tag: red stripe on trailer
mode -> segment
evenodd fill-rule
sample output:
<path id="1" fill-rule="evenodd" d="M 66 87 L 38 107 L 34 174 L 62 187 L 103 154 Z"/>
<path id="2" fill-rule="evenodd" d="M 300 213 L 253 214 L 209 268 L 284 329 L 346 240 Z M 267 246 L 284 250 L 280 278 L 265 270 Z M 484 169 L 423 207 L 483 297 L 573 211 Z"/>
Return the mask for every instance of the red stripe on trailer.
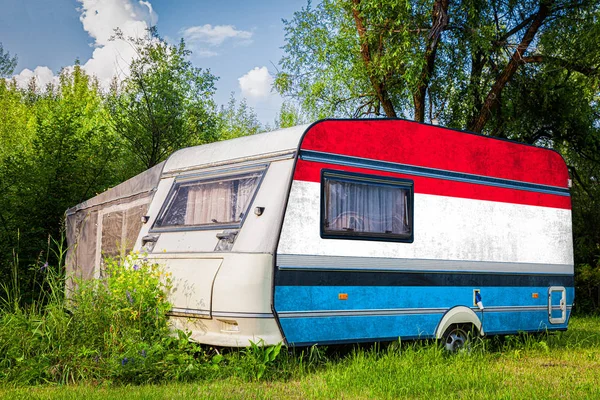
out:
<path id="1" fill-rule="evenodd" d="M 569 176 L 565 162 L 559 154 L 551 150 L 425 124 L 402 120 L 325 120 L 310 127 L 305 134 L 300 149 L 310 150 L 431 168 L 506 179 L 545 185 L 567 188 Z"/>
<path id="2" fill-rule="evenodd" d="M 353 172 L 410 179 L 414 181 L 414 192 L 416 193 L 482 200 L 565 209 L 571 209 L 571 201 L 570 197 L 524 190 L 506 188 L 441 179 L 409 175 L 376 170 L 300 160 L 298 160 L 294 176 L 294 180 L 314 182 L 320 182 L 321 169 L 332 169 Z"/>

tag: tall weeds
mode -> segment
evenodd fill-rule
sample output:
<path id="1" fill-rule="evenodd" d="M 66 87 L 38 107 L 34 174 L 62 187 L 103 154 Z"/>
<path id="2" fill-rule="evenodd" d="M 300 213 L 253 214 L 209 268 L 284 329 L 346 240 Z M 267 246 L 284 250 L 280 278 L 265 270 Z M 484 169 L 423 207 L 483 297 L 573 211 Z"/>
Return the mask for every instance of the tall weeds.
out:
<path id="1" fill-rule="evenodd" d="M 36 384 L 48 382 L 65 383 L 88 381 L 144 383 L 173 379 L 183 380 L 198 377 L 207 361 L 207 357 L 200 347 L 190 342 L 183 331 L 172 335 L 166 315 L 170 308 L 167 297 L 170 286 L 170 278 L 159 265 L 151 263 L 142 256 L 131 254 L 123 259 L 106 261 L 101 279 L 80 281 L 72 276 L 74 290 L 65 297 L 64 254 L 62 246 L 57 245 L 55 257 L 60 261 L 56 267 L 41 261 L 37 273 L 41 274 L 37 300 L 24 303 L 17 285 L 18 257 L 14 255 L 13 278 L 9 284 L 3 284 L 0 305 L 0 381 L 22 384 Z"/>
<path id="2" fill-rule="evenodd" d="M 34 267 L 40 276 L 35 300 L 25 302 L 20 296 L 18 281 L 19 260 L 16 251 L 13 261 L 13 276 L 9 282 L 0 284 L 0 384 L 25 385 L 50 383 L 135 384 L 198 380 L 210 380 L 234 377 L 243 381 L 300 379 L 309 374 L 322 373 L 334 380 L 340 379 L 334 372 L 364 377 L 365 381 L 387 380 L 392 370 L 399 376 L 410 376 L 418 381 L 417 371 L 461 367 L 476 375 L 477 367 L 498 359 L 519 360 L 534 354 L 548 355 L 561 349 L 575 349 L 587 352 L 593 358 L 600 343 L 597 322 L 565 333 L 533 335 L 524 334 L 489 340 L 477 340 L 459 354 L 448 354 L 435 342 L 396 342 L 382 348 L 378 345 L 331 348 L 318 347 L 287 349 L 280 346 L 264 347 L 260 341 L 245 349 L 220 351 L 191 342 L 189 333 L 171 329 L 167 315 L 171 306 L 166 298 L 171 288 L 170 278 L 161 266 L 150 262 L 143 255 L 131 254 L 123 259 L 107 261 L 100 279 L 80 280 L 64 276 L 64 252 L 60 243 L 51 243 L 54 253 L 51 258 L 59 260 L 57 265 L 48 265 L 48 258 L 40 258 Z M 74 279 L 67 287 L 74 289 L 65 296 L 65 279 Z"/>

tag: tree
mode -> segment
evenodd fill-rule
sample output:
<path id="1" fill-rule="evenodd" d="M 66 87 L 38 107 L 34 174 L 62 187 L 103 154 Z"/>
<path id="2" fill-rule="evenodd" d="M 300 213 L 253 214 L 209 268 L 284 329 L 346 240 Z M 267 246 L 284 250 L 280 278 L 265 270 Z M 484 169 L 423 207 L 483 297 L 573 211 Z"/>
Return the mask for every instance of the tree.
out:
<path id="1" fill-rule="evenodd" d="M 247 105 L 245 97 L 237 104 L 233 93 L 231 93 L 227 106 L 221 106 L 217 116 L 216 128 L 218 140 L 224 140 L 244 136 L 256 134 L 264 130 L 258 119 L 257 115 L 251 107 Z"/>
<path id="2" fill-rule="evenodd" d="M 109 123 L 109 116 L 96 81 L 85 73 L 77 63 L 72 70 L 63 70 L 60 75 L 60 83 L 43 91 L 33 88 L 19 90 L 14 83 L 7 86 L 0 81 L 0 106 L 7 111 L 0 118 L 1 147 L 0 182 L 2 193 L 0 200 L 0 278 L 12 260 L 13 249 L 18 253 L 22 267 L 35 266 L 40 252 L 47 249 L 48 237 L 59 238 L 65 210 L 118 183 L 121 158 L 117 156 L 120 142 Z M 21 270 L 21 277 L 27 280 L 35 276 Z"/>
<path id="3" fill-rule="evenodd" d="M 577 159 L 577 169 L 573 170 L 574 180 L 574 186 L 572 190 L 572 197 L 574 205 L 573 214 L 574 246 L 576 271 L 575 278 L 576 290 L 578 295 L 577 304 L 577 311 L 589 312 L 598 311 L 600 307 L 600 228 L 600 170 L 600 164 L 585 160 Z"/>
<path id="4" fill-rule="evenodd" d="M 34 162 L 40 181 L 36 185 L 37 197 L 36 202 L 41 203 L 48 201 L 52 203 L 43 207 L 45 213 L 54 210 L 59 219 L 48 221 L 48 228 L 53 228 L 57 222 L 61 221 L 63 213 L 67 208 L 79 203 L 117 183 L 114 177 L 114 171 L 117 161 L 112 157 L 118 153 L 119 141 L 109 123 L 110 118 L 96 80 L 89 76 L 77 63 L 72 71 L 63 70 L 60 75 L 60 83 L 55 92 L 46 90 L 35 105 L 37 134 L 33 142 L 33 149 L 36 156 Z"/>
<path id="5" fill-rule="evenodd" d="M 286 35 L 285 54 L 280 62 L 281 70 L 276 78 L 276 88 L 284 95 L 295 99 L 313 116 L 392 117 L 401 116 L 423 122 L 436 118 L 445 126 L 477 132 L 552 148 L 560 152 L 569 166 L 573 184 L 572 192 L 575 259 L 579 271 L 592 271 L 599 266 L 600 250 L 600 79 L 600 0 L 535 0 L 515 1 L 493 0 L 415 0 L 400 2 L 389 0 L 325 0 L 314 7 L 310 3 L 285 23 Z M 578 274 L 578 287 L 585 287 L 597 300 L 588 303 L 600 308 L 600 288 L 594 278 L 579 279 L 600 274 Z"/>
<path id="6" fill-rule="evenodd" d="M 132 157 L 137 160 L 135 172 L 149 168 L 165 160 L 168 155 L 179 148 L 211 142 L 217 139 L 214 122 L 214 112 L 215 106 L 212 97 L 215 91 L 215 82 L 217 78 L 207 70 L 195 68 L 188 59 L 190 51 L 186 49 L 183 39 L 178 45 L 171 45 L 159 37 L 154 30 L 150 30 L 149 37 L 141 39 L 129 38 L 129 42 L 135 49 L 138 55 L 131 63 L 129 75 L 121 85 L 115 85 L 109 99 L 115 130 L 124 139 Z M 116 31 L 116 40 L 125 40 L 121 32 Z"/>
<path id="7" fill-rule="evenodd" d="M 10 57 L 9 52 L 5 52 L 2 44 L 0 41 L 0 78 L 10 76 L 13 72 L 17 64 L 17 56 Z"/>
<path id="8" fill-rule="evenodd" d="M 26 171 L 23 167 L 23 160 L 31 158 L 32 152 L 32 142 L 35 135 L 35 117 L 30 106 L 23 101 L 23 93 L 17 89 L 15 81 L 9 82 L 0 78 L 0 131 L 0 190 L 2 194 L 0 198 L 0 268 L 6 264 L 4 256 L 9 256 L 11 248 L 15 245 L 16 229 L 13 220 L 14 196 L 15 190 L 19 185 L 22 173 Z"/>
<path id="9" fill-rule="evenodd" d="M 588 32 L 578 30 L 581 25 L 597 26 L 598 1 L 500 1 L 466 0 L 455 2 L 444 0 L 417 0 L 400 2 L 389 0 L 325 0 L 314 8 L 310 5 L 295 13 L 292 21 L 284 21 L 286 28 L 285 54 L 280 63 L 282 69 L 275 80 L 279 93 L 299 99 L 305 109 L 317 115 L 411 117 L 420 122 L 437 118 L 446 125 L 478 132 L 492 132 L 501 125 L 494 122 L 496 112 L 504 106 L 503 93 L 528 64 L 536 64 L 535 68 L 543 68 L 542 64 L 588 75 L 596 73 L 599 63 L 596 50 L 599 38 Z M 586 35 L 584 50 L 576 59 L 569 57 L 569 43 Z M 548 39 L 564 37 L 566 32 L 568 39 L 561 41 Z"/>
<path id="10" fill-rule="evenodd" d="M 295 106 L 292 102 L 287 101 L 282 104 L 280 110 L 275 120 L 274 128 L 286 128 L 308 123 L 309 119 L 302 112 L 299 107 Z"/>

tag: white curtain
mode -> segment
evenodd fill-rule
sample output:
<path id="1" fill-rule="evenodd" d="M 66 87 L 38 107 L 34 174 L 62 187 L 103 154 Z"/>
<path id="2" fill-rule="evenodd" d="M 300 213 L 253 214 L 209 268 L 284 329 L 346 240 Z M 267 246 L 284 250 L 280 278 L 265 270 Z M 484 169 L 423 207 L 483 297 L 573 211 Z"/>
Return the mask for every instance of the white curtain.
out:
<path id="1" fill-rule="evenodd" d="M 409 229 L 408 222 L 408 190 L 398 187 L 364 183 L 329 180 L 327 189 L 328 201 L 326 213 L 326 218 L 328 222 L 327 230 L 345 232 L 358 232 L 398 234 L 408 233 Z"/>
<path id="2" fill-rule="evenodd" d="M 185 225 L 198 225 L 216 223 L 228 223 L 237 222 L 241 220 L 256 186 L 258 177 L 254 176 L 249 178 L 226 180 L 215 182 L 200 183 L 188 188 L 186 211 L 184 221 Z"/>
<path id="3" fill-rule="evenodd" d="M 231 212 L 232 194 L 231 181 L 227 182 L 217 182 L 204 184 L 190 187 L 188 191 L 187 202 L 184 225 L 194 225 L 207 224 L 217 222 L 226 222 L 231 220 Z"/>
<path id="4" fill-rule="evenodd" d="M 248 206 L 255 189 L 258 182 L 258 177 L 252 177 L 250 178 L 242 179 L 238 180 L 238 185 L 237 189 L 236 198 L 234 202 L 235 208 L 234 213 L 236 221 L 243 219 L 243 214 L 246 210 Z"/>

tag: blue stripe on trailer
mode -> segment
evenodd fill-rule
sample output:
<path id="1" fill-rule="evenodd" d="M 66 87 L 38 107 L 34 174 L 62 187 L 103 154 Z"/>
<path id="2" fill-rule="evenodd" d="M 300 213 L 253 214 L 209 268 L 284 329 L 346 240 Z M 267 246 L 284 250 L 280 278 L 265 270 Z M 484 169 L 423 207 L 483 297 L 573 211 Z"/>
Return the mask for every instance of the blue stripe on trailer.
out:
<path id="1" fill-rule="evenodd" d="M 331 317 L 323 318 L 304 318 L 282 319 L 280 321 L 286 340 L 291 345 L 323 344 L 351 342 L 396 340 L 400 337 L 407 339 L 425 339 L 433 337 L 433 333 L 443 314 L 418 314 L 414 315 L 388 316 Z"/>
<path id="2" fill-rule="evenodd" d="M 424 308 L 441 308 L 446 309 L 459 305 L 474 307 L 473 301 L 474 297 L 473 290 L 479 288 L 485 308 L 497 307 L 535 306 L 548 308 L 548 286 L 538 287 L 497 287 L 475 286 L 471 287 L 419 286 L 275 286 L 275 308 L 278 313 L 287 312 L 304 312 L 334 310 L 370 310 Z M 566 287 L 567 295 L 566 301 L 567 305 L 572 304 L 574 297 L 574 287 Z M 339 294 L 347 294 L 347 300 L 340 300 Z M 532 297 L 537 293 L 537 298 Z"/>
<path id="3" fill-rule="evenodd" d="M 412 340 L 434 338 L 437 325 L 444 314 L 414 314 L 410 315 L 309 318 L 293 318 L 280 320 L 288 344 L 298 346 L 315 344 L 331 344 L 366 341 L 388 341 L 400 339 Z M 517 312 L 484 313 L 483 327 L 486 334 L 506 334 L 520 332 L 543 332 L 549 330 L 565 330 L 568 323 L 557 325 L 549 325 L 546 311 L 525 311 Z"/>
<path id="4" fill-rule="evenodd" d="M 523 312 L 510 311 L 498 312 L 487 312 L 484 310 L 483 328 L 486 334 L 514 334 L 520 332 L 540 332 L 556 330 L 566 330 L 571 311 L 567 310 L 565 322 L 561 324 L 550 324 L 548 320 L 548 311 L 546 309 L 538 312 L 527 311 Z M 477 316 L 481 315 L 478 311 Z"/>
<path id="5" fill-rule="evenodd" d="M 334 343 L 395 340 L 399 337 L 406 339 L 422 339 L 434 337 L 437 326 L 446 311 L 456 306 L 470 307 L 483 322 L 483 328 L 486 334 L 516 333 L 520 331 L 566 330 L 574 295 L 574 287 L 566 287 L 567 318 L 564 324 L 550 324 L 548 318 L 548 286 L 532 287 L 509 287 L 381 286 L 275 286 L 274 304 L 285 337 L 289 344 L 298 345 L 321 343 Z M 480 289 L 485 308 L 483 314 L 473 304 L 473 289 Z"/>

